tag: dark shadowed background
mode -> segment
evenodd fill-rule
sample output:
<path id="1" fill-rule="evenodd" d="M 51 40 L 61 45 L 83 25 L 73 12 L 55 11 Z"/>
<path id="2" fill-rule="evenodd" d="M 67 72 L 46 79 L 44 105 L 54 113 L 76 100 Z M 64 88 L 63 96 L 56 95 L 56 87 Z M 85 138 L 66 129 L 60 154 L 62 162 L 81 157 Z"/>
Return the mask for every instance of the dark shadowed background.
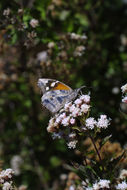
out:
<path id="1" fill-rule="evenodd" d="M 76 158 L 73 150 L 68 150 L 63 140 L 52 140 L 51 134 L 48 134 L 46 129 L 50 115 L 48 111 L 41 107 L 41 93 L 37 86 L 37 82 L 38 78 L 51 78 L 59 80 L 74 88 L 77 88 L 85 84 L 88 88 L 83 91 L 91 91 L 92 109 L 92 116 L 96 117 L 103 113 L 108 115 L 112 119 L 110 129 L 106 132 L 113 135 L 112 140 L 117 141 L 123 146 L 127 143 L 126 138 L 127 133 L 126 120 L 120 111 L 121 93 L 121 86 L 127 82 L 127 0 L 100 0 L 96 1 L 88 0 L 73 0 L 68 1 L 64 0 L 18 0 L 1 0 L 0 3 L 0 119 L 0 154 L 1 166 L 3 169 L 9 167 L 13 168 L 17 172 L 15 179 L 17 185 L 25 184 L 31 190 L 37 189 L 54 190 L 60 190 L 64 189 L 60 180 L 60 175 L 69 173 L 63 166 L 64 163 Z M 75 33 L 83 36 L 87 35 L 87 40 L 73 39 L 70 37 L 70 33 Z M 38 24 L 33 26 L 29 23 L 33 18 L 38 20 Z M 75 49 L 80 46 L 86 47 L 80 55 L 80 48 Z M 122 105 L 121 109 L 126 113 L 127 108 Z M 79 50 L 79 55 L 74 52 Z M 10 12 L 3 12 L 6 10 Z"/>

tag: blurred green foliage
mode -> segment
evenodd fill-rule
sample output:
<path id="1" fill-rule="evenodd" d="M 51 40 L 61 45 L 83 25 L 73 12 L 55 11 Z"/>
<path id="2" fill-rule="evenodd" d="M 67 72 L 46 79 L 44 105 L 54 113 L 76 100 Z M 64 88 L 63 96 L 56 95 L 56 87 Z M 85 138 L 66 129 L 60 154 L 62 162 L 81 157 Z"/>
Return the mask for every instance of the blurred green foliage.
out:
<path id="1" fill-rule="evenodd" d="M 97 117 L 100 113 L 104 113 L 112 118 L 112 124 L 109 132 L 113 134 L 115 140 L 119 141 L 122 145 L 126 143 L 127 123 L 119 111 L 121 98 L 120 88 L 127 80 L 127 4 L 126 0 L 108 0 L 104 1 L 80 0 L 67 1 L 63 0 L 16 0 L 9 1 L 0 0 L 0 11 L 0 52 L 1 56 L 0 61 L 0 95 L 0 114 L 1 118 L 0 129 L 1 136 L 0 141 L 0 159 L 4 159 L 4 167 L 10 167 L 10 161 L 14 155 L 21 155 L 23 162 L 21 169 L 21 174 L 15 178 L 18 185 L 26 184 L 30 190 L 35 189 L 63 189 L 62 185 L 57 187 L 53 184 L 59 184 L 60 174 L 68 172 L 61 166 L 65 161 L 68 162 L 72 159 L 77 159 L 72 150 L 68 152 L 65 143 L 59 140 L 52 140 L 46 129 L 49 119 L 49 115 L 47 111 L 41 108 L 40 94 L 36 84 L 39 77 L 44 78 L 53 78 L 62 81 L 75 88 L 86 85 L 92 96 L 93 116 Z M 60 51 L 59 46 L 62 40 L 61 36 L 70 32 L 74 32 L 81 35 L 86 34 L 88 38 L 85 45 L 86 50 L 82 57 L 76 58 L 70 53 L 74 46 L 73 41 L 68 41 L 65 36 L 64 41 L 67 47 L 68 59 L 62 59 L 56 60 Z M 55 45 L 51 63 L 48 65 L 38 63 L 36 58 L 38 53 L 47 50 L 47 43 L 54 41 Z M 27 47 L 23 45 L 27 40 L 27 34 L 33 31 L 37 33 L 36 42 Z M 16 21 L 15 24 L 11 24 L 4 20 L 3 10 L 10 8 L 12 14 L 8 17 L 15 17 Z M 32 28 L 29 23 L 32 18 L 38 19 L 39 24 L 36 28 Z M 18 31 L 20 23 L 25 24 L 25 29 Z M 17 14 L 18 9 L 23 9 L 23 15 Z"/>

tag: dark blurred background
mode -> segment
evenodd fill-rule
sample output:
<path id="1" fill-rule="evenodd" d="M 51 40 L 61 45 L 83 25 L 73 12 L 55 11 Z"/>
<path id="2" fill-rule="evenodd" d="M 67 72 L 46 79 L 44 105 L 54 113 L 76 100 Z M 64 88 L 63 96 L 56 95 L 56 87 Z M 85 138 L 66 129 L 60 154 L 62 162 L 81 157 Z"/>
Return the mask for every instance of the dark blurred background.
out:
<path id="1" fill-rule="evenodd" d="M 16 183 L 19 187 L 23 183 L 29 190 L 39 189 L 37 190 L 63 189 L 61 182 L 59 181 L 61 174 L 65 174 L 68 172 L 63 167 L 64 162 L 68 163 L 71 159 L 75 159 L 75 155 L 73 150 L 68 150 L 64 141 L 60 140 L 52 140 L 51 134 L 48 134 L 46 129 L 50 115 L 41 105 L 41 94 L 37 86 L 37 82 L 38 78 L 52 78 L 61 81 L 76 89 L 82 85 L 86 85 L 91 93 L 92 109 L 91 116 L 97 117 L 101 114 L 106 114 L 112 119 L 110 128 L 106 133 L 113 135 L 112 140 L 117 141 L 123 146 L 126 144 L 127 128 L 126 126 L 127 122 L 120 109 L 126 114 L 127 109 L 124 105 L 120 105 L 121 99 L 121 86 L 127 82 L 127 0 L 99 0 L 95 1 L 89 0 L 75 0 L 71 1 L 61 0 L 13 0 L 9 1 L 1 0 L 0 3 L 0 119 L 0 160 L 3 161 L 2 168 L 12 167 L 16 173 Z M 79 34 L 78 39 L 73 39 L 71 33 Z M 30 24 L 31 19 L 36 19 L 36 23 Z M 86 40 L 82 39 L 84 35 L 88 36 Z"/>

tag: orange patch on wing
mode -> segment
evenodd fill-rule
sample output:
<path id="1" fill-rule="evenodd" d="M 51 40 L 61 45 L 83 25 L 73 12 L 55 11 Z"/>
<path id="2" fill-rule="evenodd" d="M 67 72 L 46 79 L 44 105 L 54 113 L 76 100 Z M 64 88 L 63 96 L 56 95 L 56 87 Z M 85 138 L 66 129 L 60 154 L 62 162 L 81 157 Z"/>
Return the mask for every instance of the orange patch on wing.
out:
<path id="1" fill-rule="evenodd" d="M 61 83 L 57 83 L 57 85 L 52 89 L 55 90 L 71 90 L 71 88 Z"/>

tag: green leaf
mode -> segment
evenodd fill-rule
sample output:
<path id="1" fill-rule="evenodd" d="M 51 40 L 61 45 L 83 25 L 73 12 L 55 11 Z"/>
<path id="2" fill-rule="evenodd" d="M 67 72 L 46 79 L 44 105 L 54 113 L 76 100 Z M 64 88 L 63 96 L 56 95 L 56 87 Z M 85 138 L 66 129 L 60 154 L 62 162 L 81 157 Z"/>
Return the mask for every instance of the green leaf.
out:
<path id="1" fill-rule="evenodd" d="M 82 180 L 89 179 L 92 184 L 98 177 L 96 173 L 92 167 L 88 165 L 86 166 L 76 164 L 78 163 L 73 163 L 73 166 L 75 167 L 73 167 L 69 165 L 65 165 L 66 169 L 70 170 L 76 173 Z"/>
<path id="2" fill-rule="evenodd" d="M 66 20 L 69 15 L 70 15 L 70 11 L 64 10 L 63 10 L 59 16 L 59 19 L 62 21 Z"/>
<path id="3" fill-rule="evenodd" d="M 114 170 L 118 163 L 123 157 L 125 154 L 125 150 L 121 155 L 115 158 L 110 160 L 108 163 L 106 169 L 107 167 L 107 172 L 109 170 L 110 171 L 114 171 Z"/>
<path id="4" fill-rule="evenodd" d="M 57 166 L 61 165 L 61 161 L 58 157 L 54 156 L 52 156 L 50 160 L 50 162 L 53 167 L 57 167 Z"/>
<path id="5" fill-rule="evenodd" d="M 99 144 L 100 146 L 100 150 L 106 142 L 112 137 L 112 135 L 108 135 L 110 136 L 106 136 Z"/>
<path id="6" fill-rule="evenodd" d="M 72 129 L 74 129 L 80 132 L 81 132 L 80 128 L 76 126 L 72 127 Z"/>

